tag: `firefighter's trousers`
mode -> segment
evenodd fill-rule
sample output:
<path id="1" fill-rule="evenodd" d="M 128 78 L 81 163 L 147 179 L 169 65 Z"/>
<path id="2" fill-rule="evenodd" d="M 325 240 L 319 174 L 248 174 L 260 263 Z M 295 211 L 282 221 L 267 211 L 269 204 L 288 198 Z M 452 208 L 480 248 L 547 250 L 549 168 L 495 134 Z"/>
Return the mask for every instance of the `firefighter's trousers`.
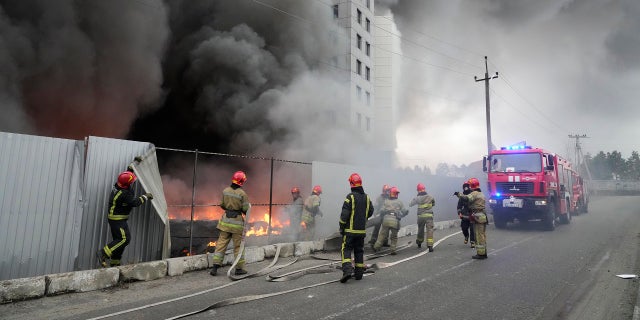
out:
<path id="1" fill-rule="evenodd" d="M 472 243 L 476 243 L 476 239 L 474 227 L 475 224 L 471 223 L 468 219 L 461 219 L 461 229 L 465 238 L 465 239 L 469 239 Z"/>
<path id="2" fill-rule="evenodd" d="M 315 218 L 312 220 L 307 220 L 303 219 L 302 224 L 301 239 L 304 241 L 309 241 L 314 240 L 315 236 Z"/>
<path id="3" fill-rule="evenodd" d="M 476 250 L 478 255 L 484 256 L 487 254 L 486 247 L 486 223 L 475 223 L 474 226 L 476 239 L 477 241 L 476 246 Z"/>
<path id="4" fill-rule="evenodd" d="M 119 266 L 121 262 L 122 255 L 127 245 L 130 243 L 131 235 L 128 225 L 127 220 L 108 220 L 112 237 L 113 240 L 109 243 L 103 248 L 105 254 L 110 258 L 110 262 L 111 266 Z"/>
<path id="5" fill-rule="evenodd" d="M 374 245 L 374 250 L 379 250 L 383 245 L 389 238 L 390 250 L 393 252 L 395 252 L 397 246 L 398 234 L 398 227 L 392 227 L 386 226 L 382 223 L 377 239 L 376 243 Z"/>
<path id="6" fill-rule="evenodd" d="M 425 240 L 425 228 L 426 230 L 426 240 L 427 246 L 432 247 L 434 243 L 433 233 L 434 229 L 434 224 L 433 217 L 418 217 L 417 221 L 418 227 L 418 233 L 416 241 L 417 244 L 422 244 Z"/>
<path id="7" fill-rule="evenodd" d="M 213 257 L 213 264 L 218 266 L 218 267 L 222 266 L 227 248 L 231 239 L 233 241 L 234 249 L 234 260 L 240 252 L 240 248 L 242 239 L 242 234 L 238 233 L 232 233 L 219 230 L 219 237 L 216 243 L 216 248 Z M 236 269 L 244 269 L 245 262 L 244 253 L 242 251 L 242 255 L 237 265 L 236 264 Z"/>
<path id="8" fill-rule="evenodd" d="M 354 259 L 353 261 L 356 268 L 364 268 L 364 235 L 353 235 L 347 234 L 342 237 L 341 256 L 343 269 L 350 267 L 352 254 L 353 254 Z"/>

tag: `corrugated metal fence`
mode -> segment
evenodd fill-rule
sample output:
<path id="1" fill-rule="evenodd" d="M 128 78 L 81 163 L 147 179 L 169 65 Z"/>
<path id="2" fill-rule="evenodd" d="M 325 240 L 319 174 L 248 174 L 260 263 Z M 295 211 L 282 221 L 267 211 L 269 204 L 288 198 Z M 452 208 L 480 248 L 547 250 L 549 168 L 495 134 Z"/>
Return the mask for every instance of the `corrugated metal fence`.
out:
<path id="1" fill-rule="evenodd" d="M 105 215 L 108 194 L 117 174 L 125 169 L 135 156 L 141 155 L 153 148 L 153 144 L 113 139 L 90 137 L 83 141 L 34 136 L 0 132 L 0 244 L 0 280 L 10 279 L 93 268 L 95 264 L 95 251 L 106 243 L 109 231 Z M 147 261 L 161 258 L 165 227 L 153 206 L 146 204 L 133 212 L 130 224 L 133 239 L 123 259 L 130 262 Z"/>

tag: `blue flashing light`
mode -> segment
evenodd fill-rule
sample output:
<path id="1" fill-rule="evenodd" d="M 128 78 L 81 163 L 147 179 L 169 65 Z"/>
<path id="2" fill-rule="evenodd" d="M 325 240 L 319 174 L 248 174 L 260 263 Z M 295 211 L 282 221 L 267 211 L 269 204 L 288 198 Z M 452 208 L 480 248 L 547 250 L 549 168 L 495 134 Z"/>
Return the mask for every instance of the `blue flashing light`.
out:
<path id="1" fill-rule="evenodd" d="M 531 146 L 519 145 L 515 145 L 513 146 L 501 147 L 501 150 L 519 150 L 528 149 L 532 149 L 532 147 Z"/>
<path id="2" fill-rule="evenodd" d="M 499 198 L 501 197 L 501 193 L 496 193 L 496 197 Z"/>

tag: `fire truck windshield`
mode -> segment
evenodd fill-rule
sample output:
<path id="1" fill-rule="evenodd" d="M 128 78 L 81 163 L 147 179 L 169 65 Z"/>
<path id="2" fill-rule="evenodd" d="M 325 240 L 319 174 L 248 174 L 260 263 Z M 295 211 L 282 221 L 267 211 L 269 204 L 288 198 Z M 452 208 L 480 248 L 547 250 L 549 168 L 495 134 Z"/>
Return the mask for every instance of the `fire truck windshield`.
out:
<path id="1" fill-rule="evenodd" d="M 542 164 L 541 155 L 538 153 L 510 153 L 508 154 L 493 154 L 491 160 L 491 172 L 542 172 Z"/>

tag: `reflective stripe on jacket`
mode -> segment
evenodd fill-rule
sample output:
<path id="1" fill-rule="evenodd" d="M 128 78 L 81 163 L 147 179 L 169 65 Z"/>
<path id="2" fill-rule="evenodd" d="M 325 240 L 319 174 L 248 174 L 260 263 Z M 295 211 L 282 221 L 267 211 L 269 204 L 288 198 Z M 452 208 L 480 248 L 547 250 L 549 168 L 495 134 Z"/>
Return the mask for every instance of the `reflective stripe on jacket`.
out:
<path id="1" fill-rule="evenodd" d="M 352 192 L 347 195 L 343 204 L 339 222 L 340 228 L 344 230 L 347 234 L 354 235 L 360 235 L 364 236 L 366 233 L 366 222 L 373 214 L 374 209 L 373 204 L 368 196 L 361 187 L 352 188 Z"/>

